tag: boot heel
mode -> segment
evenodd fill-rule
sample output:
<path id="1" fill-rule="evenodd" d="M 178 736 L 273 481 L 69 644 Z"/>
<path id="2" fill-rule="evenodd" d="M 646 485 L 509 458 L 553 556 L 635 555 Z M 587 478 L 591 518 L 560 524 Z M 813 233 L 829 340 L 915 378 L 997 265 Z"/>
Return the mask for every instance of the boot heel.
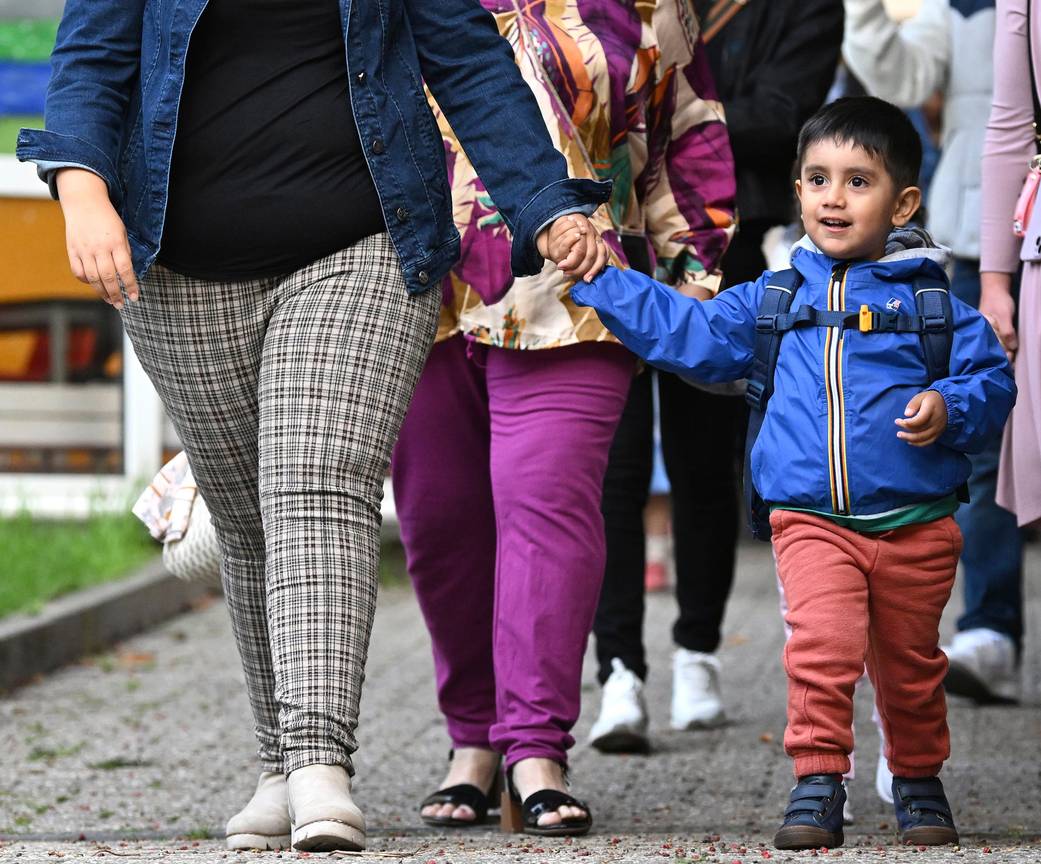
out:
<path id="1" fill-rule="evenodd" d="M 521 803 L 515 800 L 505 787 L 501 794 L 501 805 L 500 828 L 503 833 L 524 833 L 524 826 Z"/>

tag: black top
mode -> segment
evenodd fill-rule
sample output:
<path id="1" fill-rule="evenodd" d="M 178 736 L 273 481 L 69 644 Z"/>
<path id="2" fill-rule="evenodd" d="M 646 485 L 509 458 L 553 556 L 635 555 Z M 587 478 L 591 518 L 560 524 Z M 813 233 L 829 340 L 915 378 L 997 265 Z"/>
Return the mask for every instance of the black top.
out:
<path id="1" fill-rule="evenodd" d="M 708 59 L 724 110 L 735 161 L 737 180 L 737 209 L 744 223 L 784 224 L 795 218 L 793 171 L 799 130 L 804 122 L 822 105 L 835 76 L 843 35 L 844 9 L 842 0 L 752 0 L 725 25 L 708 46 Z M 715 0 L 695 0 L 695 10 L 703 17 Z"/>
<path id="2" fill-rule="evenodd" d="M 171 169 L 170 191 L 158 262 L 174 271 L 210 280 L 241 280 L 289 273 L 386 228 L 381 207 L 359 140 L 349 99 L 346 57 L 338 0 L 210 0 L 191 38 Z"/>

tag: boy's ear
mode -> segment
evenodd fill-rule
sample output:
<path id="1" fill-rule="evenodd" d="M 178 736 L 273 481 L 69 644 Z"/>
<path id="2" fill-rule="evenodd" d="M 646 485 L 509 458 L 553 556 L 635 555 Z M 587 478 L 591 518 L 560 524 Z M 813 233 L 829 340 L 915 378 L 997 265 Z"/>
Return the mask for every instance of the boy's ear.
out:
<path id="1" fill-rule="evenodd" d="M 916 186 L 911 186 L 902 190 L 897 196 L 892 217 L 892 224 L 896 227 L 902 227 L 907 224 L 919 209 L 921 205 L 922 197 L 921 189 Z"/>

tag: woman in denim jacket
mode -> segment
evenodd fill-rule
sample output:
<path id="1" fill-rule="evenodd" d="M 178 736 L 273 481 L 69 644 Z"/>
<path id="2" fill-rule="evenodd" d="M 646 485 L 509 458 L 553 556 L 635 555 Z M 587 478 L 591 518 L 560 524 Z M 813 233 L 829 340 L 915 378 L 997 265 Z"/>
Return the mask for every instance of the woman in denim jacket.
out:
<path id="1" fill-rule="evenodd" d="M 68 0 L 54 52 L 44 131 L 24 130 L 19 137 L 19 158 L 34 161 L 63 206 L 72 271 L 116 308 L 177 429 L 212 514 L 223 552 L 223 582 L 250 698 L 263 773 L 252 801 L 227 825 L 231 848 L 363 849 L 366 825 L 350 794 L 359 699 L 377 585 L 379 504 L 389 453 L 436 330 L 441 292 L 432 291 L 460 254 L 441 142 L 420 78 L 435 94 L 493 195 L 512 234 L 511 267 L 519 275 L 538 272 L 546 256 L 576 278 L 597 271 L 607 256 L 598 232 L 584 219 L 608 196 L 610 184 L 571 179 L 492 19 L 475 0 L 398 0 L 353 4 L 348 0 L 181 0 Z"/>

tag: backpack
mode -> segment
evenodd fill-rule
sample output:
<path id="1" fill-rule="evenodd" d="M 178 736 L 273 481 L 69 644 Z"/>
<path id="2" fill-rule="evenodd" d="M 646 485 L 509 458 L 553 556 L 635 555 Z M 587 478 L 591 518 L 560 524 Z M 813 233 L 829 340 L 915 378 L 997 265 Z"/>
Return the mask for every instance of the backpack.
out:
<path id="1" fill-rule="evenodd" d="M 865 332 L 898 332 L 919 334 L 926 362 L 929 383 L 948 377 L 953 335 L 953 314 L 947 282 L 936 277 L 918 277 L 913 284 L 917 315 L 907 315 L 896 311 L 876 312 L 863 305 L 859 311 L 827 311 L 804 305 L 791 313 L 794 298 L 804 279 L 795 268 L 775 272 L 770 279 L 758 309 L 752 371 L 748 376 L 746 398 L 750 411 L 744 461 L 744 492 L 749 526 L 755 539 L 769 541 L 771 537 L 769 505 L 760 496 L 752 480 L 751 454 L 761 429 L 768 403 L 773 393 L 774 375 L 782 339 L 787 331 L 801 327 L 837 327 Z M 968 501 L 963 488 L 958 495 Z"/>

